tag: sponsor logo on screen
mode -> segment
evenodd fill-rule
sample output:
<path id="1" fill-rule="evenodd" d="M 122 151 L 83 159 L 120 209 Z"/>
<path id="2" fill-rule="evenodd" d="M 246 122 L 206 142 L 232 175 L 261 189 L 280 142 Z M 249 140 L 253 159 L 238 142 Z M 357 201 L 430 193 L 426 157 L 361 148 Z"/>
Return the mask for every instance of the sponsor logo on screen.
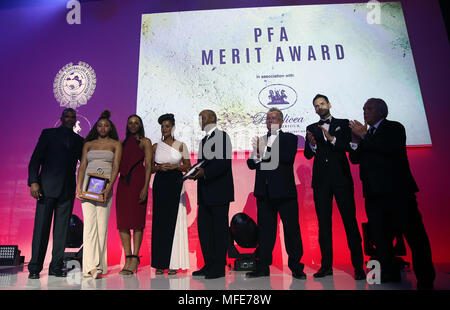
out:
<path id="1" fill-rule="evenodd" d="M 291 107 L 296 104 L 297 100 L 297 93 L 292 87 L 282 84 L 273 84 L 265 87 L 260 91 L 258 97 L 260 104 L 269 109 L 274 107 L 282 110 L 287 109 Z"/>

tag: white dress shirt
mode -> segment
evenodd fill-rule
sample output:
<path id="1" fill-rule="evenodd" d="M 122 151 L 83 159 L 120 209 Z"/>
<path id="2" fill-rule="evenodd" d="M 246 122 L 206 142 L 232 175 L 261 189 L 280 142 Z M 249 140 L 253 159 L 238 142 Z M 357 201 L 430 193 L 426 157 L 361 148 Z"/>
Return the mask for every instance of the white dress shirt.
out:
<path id="1" fill-rule="evenodd" d="M 325 122 L 322 126 L 329 132 L 330 124 L 326 123 Z M 316 152 L 317 150 L 317 145 L 313 146 L 310 142 L 310 147 L 313 152 Z M 331 124 L 332 117 L 331 114 L 329 117 L 321 121 L 331 120 L 330 121 Z M 331 142 L 334 146 L 336 143 L 336 138 L 335 136 Z M 322 131 L 323 136 L 325 141 L 327 141 L 327 139 L 325 133 Z"/>
<path id="2" fill-rule="evenodd" d="M 211 126 L 213 127 L 211 128 L 206 132 L 206 135 L 208 138 L 217 127 L 217 125 L 213 125 L 215 126 Z"/>

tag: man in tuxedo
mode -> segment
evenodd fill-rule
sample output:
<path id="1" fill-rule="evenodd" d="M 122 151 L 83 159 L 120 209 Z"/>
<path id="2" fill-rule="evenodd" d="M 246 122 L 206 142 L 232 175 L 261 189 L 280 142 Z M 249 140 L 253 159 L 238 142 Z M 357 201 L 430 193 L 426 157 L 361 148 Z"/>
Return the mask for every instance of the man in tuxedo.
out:
<path id="1" fill-rule="evenodd" d="M 283 113 L 279 109 L 271 108 L 268 112 L 266 117 L 267 135 L 254 141 L 254 150 L 247 162 L 249 169 L 256 170 L 254 194 L 257 200 L 257 216 L 259 240 L 259 255 L 256 271 L 248 272 L 246 276 L 251 278 L 269 276 L 272 262 L 272 252 L 276 241 L 277 225 L 277 215 L 280 215 L 283 225 L 286 249 L 288 254 L 288 266 L 291 270 L 294 278 L 301 279 L 306 279 L 306 275 L 303 271 L 304 265 L 300 262 L 303 252 L 299 221 L 299 216 L 296 186 L 293 171 L 293 166 L 297 150 L 298 137 L 291 133 L 286 133 L 281 130 L 283 122 Z"/>
<path id="2" fill-rule="evenodd" d="M 31 196 L 37 200 L 32 245 L 32 256 L 28 266 L 30 279 L 38 279 L 42 269 L 48 244 L 51 225 L 53 214 L 53 243 L 52 258 L 49 268 L 49 275 L 60 277 L 66 277 L 66 273 L 62 268 L 68 226 L 74 203 L 76 183 L 75 176 L 76 166 L 81 157 L 83 141 L 82 137 L 73 132 L 73 127 L 76 122 L 76 111 L 70 108 L 64 110 L 60 119 L 61 127 L 43 130 L 30 160 L 28 168 L 28 185 L 30 189 Z"/>
<path id="3" fill-rule="evenodd" d="M 199 115 L 200 123 L 202 130 L 206 132 L 206 136 L 202 140 L 199 146 L 198 157 L 198 164 L 202 161 L 202 164 L 197 170 L 196 174 L 188 178 L 197 180 L 198 222 L 198 229 L 199 239 L 205 263 L 204 267 L 197 271 L 193 272 L 193 276 L 205 276 L 205 279 L 213 279 L 225 276 L 225 271 L 229 231 L 229 222 L 228 215 L 230 202 L 234 201 L 234 189 L 231 160 L 232 156 L 232 148 L 231 141 L 226 132 L 222 131 L 217 128 L 217 117 L 214 111 L 210 110 L 204 110 Z"/>
<path id="4" fill-rule="evenodd" d="M 350 127 L 352 131 L 352 150 L 350 154 L 350 159 L 353 164 L 359 164 L 365 202 L 365 207 L 376 249 L 376 255 L 381 265 L 381 282 L 397 282 L 401 281 L 400 268 L 394 264 L 393 243 L 393 236 L 395 232 L 403 234 L 411 249 L 414 270 L 417 280 L 417 288 L 433 288 L 435 273 L 432 260 L 430 243 L 417 205 L 416 194 L 418 188 L 410 170 L 406 148 L 406 135 L 405 128 L 399 122 L 387 120 L 388 108 L 384 100 L 377 98 L 370 98 L 363 107 L 365 124 L 355 121 L 350 121 Z"/>
<path id="5" fill-rule="evenodd" d="M 314 158 L 312 177 L 313 194 L 319 229 L 319 241 L 322 259 L 320 268 L 314 277 L 319 278 L 333 274 L 332 266 L 333 262 L 332 235 L 332 210 L 333 196 L 335 199 L 346 231 L 348 247 L 351 253 L 351 259 L 355 272 L 355 280 L 365 280 L 365 274 L 363 268 L 363 253 L 361 244 L 362 240 L 356 219 L 356 208 L 354 198 L 353 182 L 347 157 L 346 152 L 350 150 L 351 133 L 348 120 L 344 119 L 339 119 L 332 117 L 330 112 L 331 104 L 325 95 L 317 94 L 313 100 L 313 104 L 316 114 L 320 116 L 320 121 L 307 126 L 307 143 L 305 143 L 304 156 L 308 159 Z"/>

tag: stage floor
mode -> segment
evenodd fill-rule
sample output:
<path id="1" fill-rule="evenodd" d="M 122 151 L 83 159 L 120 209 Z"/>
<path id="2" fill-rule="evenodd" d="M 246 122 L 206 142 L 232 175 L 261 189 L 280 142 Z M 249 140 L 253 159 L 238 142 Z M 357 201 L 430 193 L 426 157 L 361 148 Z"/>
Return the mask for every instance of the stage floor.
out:
<path id="1" fill-rule="evenodd" d="M 122 269 L 119 265 L 109 266 L 108 273 L 99 279 L 83 278 L 81 271 L 78 267 L 70 271 L 67 278 L 59 278 L 52 276 L 48 276 L 48 267 L 42 271 L 38 280 L 29 280 L 26 264 L 18 267 L 0 267 L 0 290 L 367 290 L 416 290 L 416 279 L 412 270 L 402 270 L 402 283 L 369 284 L 365 281 L 355 281 L 353 277 L 353 268 L 348 265 L 339 265 L 334 267 L 334 275 L 319 279 L 314 279 L 313 274 L 318 270 L 319 266 L 311 265 L 305 265 L 306 280 L 293 279 L 287 266 L 271 266 L 271 277 L 249 279 L 245 277 L 245 272 L 228 269 L 225 278 L 209 280 L 192 276 L 193 269 L 173 275 L 156 275 L 155 270 L 149 266 L 140 267 L 137 274 L 129 276 L 122 276 L 117 273 Z M 450 264 L 435 264 L 436 273 L 435 290 L 450 290 Z"/>

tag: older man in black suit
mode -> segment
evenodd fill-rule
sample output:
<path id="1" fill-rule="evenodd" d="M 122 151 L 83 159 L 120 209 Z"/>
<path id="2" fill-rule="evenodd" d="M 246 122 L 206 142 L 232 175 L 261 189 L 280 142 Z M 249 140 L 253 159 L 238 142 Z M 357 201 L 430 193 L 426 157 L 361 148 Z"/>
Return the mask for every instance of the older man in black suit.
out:
<path id="1" fill-rule="evenodd" d="M 315 206 L 319 227 L 319 242 L 322 256 L 321 267 L 314 277 L 319 278 L 333 274 L 332 266 L 333 260 L 332 237 L 332 206 L 334 196 L 346 231 L 348 246 L 351 253 L 351 259 L 355 272 L 355 280 L 362 280 L 366 278 L 363 268 L 363 253 L 361 244 L 362 240 L 357 224 L 353 182 L 346 153 L 350 150 L 351 132 L 348 119 L 339 119 L 332 117 L 330 112 L 331 104 L 325 95 L 317 94 L 313 100 L 313 106 L 321 120 L 307 127 L 307 141 L 305 145 L 304 156 L 308 159 L 314 158 L 312 178 L 312 184 Z"/>
<path id="2" fill-rule="evenodd" d="M 251 278 L 269 276 L 270 272 L 269 267 L 272 263 L 272 252 L 276 241 L 277 223 L 277 215 L 279 214 L 283 223 L 286 248 L 288 255 L 288 266 L 291 270 L 294 278 L 306 279 L 306 275 L 303 271 L 304 265 L 300 262 L 303 252 L 299 221 L 299 214 L 295 181 L 293 171 L 293 166 L 297 150 L 297 136 L 291 133 L 286 133 L 281 130 L 283 122 L 283 113 L 278 109 L 272 108 L 267 112 L 266 123 L 269 134 L 256 140 L 254 146 L 254 151 L 247 161 L 249 169 L 256 170 L 254 195 L 257 199 L 257 217 L 259 237 L 259 258 L 256 271 L 248 272 L 246 276 Z"/>
<path id="3" fill-rule="evenodd" d="M 228 215 L 230 202 L 234 201 L 234 189 L 231 160 L 232 156 L 232 149 L 231 140 L 225 132 L 217 128 L 217 117 L 214 111 L 210 110 L 203 110 L 199 116 L 202 130 L 206 132 L 206 136 L 202 140 L 199 147 L 197 164 L 202 163 L 196 174 L 189 178 L 197 180 L 198 226 L 199 239 L 203 255 L 205 262 L 205 266 L 200 270 L 193 272 L 193 276 L 205 276 L 205 279 L 215 279 L 225 276 L 225 271 L 229 232 L 229 224 Z"/>
<path id="4" fill-rule="evenodd" d="M 28 170 L 28 180 L 31 196 L 37 200 L 32 246 L 32 256 L 28 266 L 30 279 L 38 279 L 41 272 L 48 244 L 51 224 L 54 214 L 53 233 L 53 243 L 52 258 L 49 269 L 49 275 L 60 277 L 66 277 L 66 272 L 62 270 L 67 231 L 74 204 L 76 183 L 75 176 L 76 166 L 81 157 L 83 138 L 73 132 L 73 128 L 76 122 L 76 111 L 70 108 L 64 110 L 60 119 L 61 127 L 43 130 L 30 160 Z"/>
<path id="5" fill-rule="evenodd" d="M 350 121 L 353 137 L 352 150 L 350 154 L 351 162 L 360 166 L 360 176 L 363 186 L 363 192 L 365 199 L 365 207 L 375 244 L 377 257 L 381 265 L 381 282 L 401 281 L 400 270 L 394 263 L 393 247 L 392 243 L 394 232 L 403 233 L 412 251 L 413 267 L 418 281 L 417 284 L 418 288 L 432 288 L 435 277 L 435 273 L 432 260 L 430 243 L 417 205 L 416 194 L 418 188 L 410 170 L 406 148 L 406 135 L 405 128 L 399 122 L 387 120 L 388 108 L 384 100 L 377 98 L 370 98 L 363 106 L 365 125 L 357 121 Z"/>

